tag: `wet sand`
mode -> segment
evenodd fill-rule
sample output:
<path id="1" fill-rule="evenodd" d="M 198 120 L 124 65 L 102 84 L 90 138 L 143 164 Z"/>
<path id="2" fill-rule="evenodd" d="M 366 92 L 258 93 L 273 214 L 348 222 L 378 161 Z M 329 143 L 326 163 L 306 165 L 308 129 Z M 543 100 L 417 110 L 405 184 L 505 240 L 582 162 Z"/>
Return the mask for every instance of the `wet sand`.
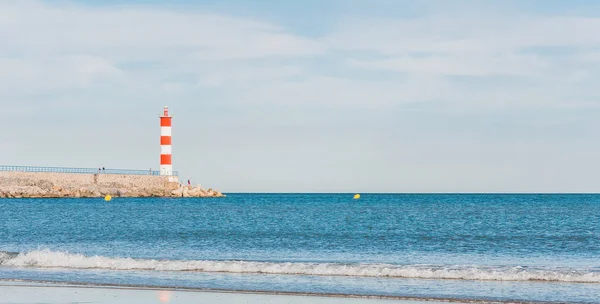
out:
<path id="1" fill-rule="evenodd" d="M 226 292 L 175 290 L 165 290 L 144 288 L 86 286 L 49 284 L 19 283 L 10 283 L 2 282 L 0 286 L 0 304 L 29 304 L 33 303 L 44 304 L 81 304 L 85 303 L 104 304 L 114 304 L 189 303 L 249 304 L 268 303 L 297 304 L 305 303 L 326 304 L 383 304 L 387 303 L 412 304 L 422 304 L 427 303 L 434 304 L 443 302 L 360 298 L 333 297 L 310 295 L 287 295 L 260 293 Z"/>

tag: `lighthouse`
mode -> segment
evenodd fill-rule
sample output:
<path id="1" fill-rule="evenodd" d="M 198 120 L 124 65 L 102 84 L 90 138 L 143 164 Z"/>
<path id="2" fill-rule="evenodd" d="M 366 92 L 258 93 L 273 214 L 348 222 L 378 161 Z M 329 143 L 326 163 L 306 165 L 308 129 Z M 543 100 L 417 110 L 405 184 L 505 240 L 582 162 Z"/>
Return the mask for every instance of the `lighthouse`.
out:
<path id="1" fill-rule="evenodd" d="M 173 176 L 172 158 L 171 157 L 172 151 L 171 147 L 172 143 L 171 138 L 172 134 L 171 129 L 171 121 L 172 117 L 169 115 L 167 106 L 164 106 L 163 114 L 160 118 L 160 125 L 161 129 L 160 134 L 160 153 L 161 151 L 160 160 L 160 176 Z"/>

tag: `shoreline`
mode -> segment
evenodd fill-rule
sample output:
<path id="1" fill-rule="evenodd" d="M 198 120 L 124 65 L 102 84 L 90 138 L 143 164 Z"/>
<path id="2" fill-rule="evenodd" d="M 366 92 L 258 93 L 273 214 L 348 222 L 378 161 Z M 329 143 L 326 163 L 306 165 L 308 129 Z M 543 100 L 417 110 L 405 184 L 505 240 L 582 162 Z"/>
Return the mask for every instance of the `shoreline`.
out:
<path id="1" fill-rule="evenodd" d="M 220 302 L 232 304 L 284 303 L 291 304 L 309 303 L 332 304 L 352 303 L 358 304 L 398 303 L 403 304 L 417 304 L 426 303 L 441 304 L 445 302 L 406 301 L 402 300 L 395 301 L 372 299 L 348 299 L 338 298 L 295 296 L 284 295 L 205 292 L 176 291 L 160 289 L 132 289 L 84 288 L 69 286 L 20 286 L 0 286 L 0 292 L 3 296 L 3 300 L 8 300 L 8 303 L 32 303 L 42 302 L 47 304 L 74 303 L 121 304 L 172 303 L 211 303 Z"/>
<path id="2" fill-rule="evenodd" d="M 252 290 L 219 289 L 188 287 L 162 286 L 158 285 L 152 286 L 129 284 L 116 285 L 112 284 L 72 282 L 49 281 L 0 279 L 0 289 L 25 288 L 29 289 L 36 288 L 54 290 L 74 289 L 79 291 L 84 290 L 98 290 L 130 292 L 177 292 L 200 298 L 204 296 L 225 296 L 229 295 L 246 297 L 241 303 L 253 303 L 250 298 L 271 297 L 278 297 L 282 300 L 306 298 L 319 299 L 324 303 L 326 299 L 339 300 L 355 300 L 361 303 L 389 303 L 394 300 L 399 303 L 410 304 L 430 303 L 435 304 L 449 303 L 496 304 L 560 304 L 569 302 L 537 301 L 506 300 L 467 299 L 463 298 L 446 298 L 426 297 L 404 296 L 380 295 L 372 295 L 329 293 L 297 292 Z"/>

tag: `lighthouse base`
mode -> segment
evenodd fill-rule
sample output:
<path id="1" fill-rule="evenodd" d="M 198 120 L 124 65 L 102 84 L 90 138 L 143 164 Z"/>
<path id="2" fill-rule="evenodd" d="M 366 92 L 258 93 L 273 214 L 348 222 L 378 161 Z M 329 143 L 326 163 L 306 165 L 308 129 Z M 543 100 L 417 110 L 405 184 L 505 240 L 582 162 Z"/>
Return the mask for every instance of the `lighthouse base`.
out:
<path id="1" fill-rule="evenodd" d="M 173 176 L 173 169 L 172 165 L 160 165 L 160 175 L 163 176 Z"/>

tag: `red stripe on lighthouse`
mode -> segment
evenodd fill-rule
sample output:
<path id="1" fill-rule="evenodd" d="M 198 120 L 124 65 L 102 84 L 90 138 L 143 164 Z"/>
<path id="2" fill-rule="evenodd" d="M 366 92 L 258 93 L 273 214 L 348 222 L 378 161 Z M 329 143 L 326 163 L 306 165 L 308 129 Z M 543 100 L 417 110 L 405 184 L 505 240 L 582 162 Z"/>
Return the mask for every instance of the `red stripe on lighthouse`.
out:
<path id="1" fill-rule="evenodd" d="M 161 165 L 171 165 L 172 163 L 171 158 L 171 154 L 161 154 Z"/>
<path id="2" fill-rule="evenodd" d="M 160 117 L 160 123 L 161 127 L 171 127 L 171 118 L 173 117 Z"/>
<path id="3" fill-rule="evenodd" d="M 172 142 L 171 137 L 172 136 L 161 136 L 160 140 L 160 144 L 163 145 L 171 145 Z"/>

